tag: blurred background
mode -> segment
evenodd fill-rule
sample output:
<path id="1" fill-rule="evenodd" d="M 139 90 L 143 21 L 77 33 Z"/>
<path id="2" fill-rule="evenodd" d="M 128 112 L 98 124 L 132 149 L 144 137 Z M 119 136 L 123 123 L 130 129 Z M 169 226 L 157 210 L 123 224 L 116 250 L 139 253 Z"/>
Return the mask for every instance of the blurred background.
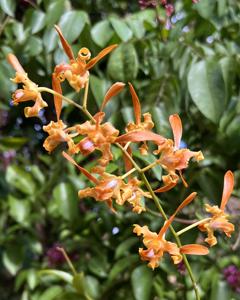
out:
<path id="1" fill-rule="evenodd" d="M 49 156 L 41 146 L 47 134 L 42 131 L 42 126 L 55 119 L 51 95 L 44 94 L 43 98 L 49 105 L 38 118 L 25 119 L 23 112 L 24 104 L 15 107 L 11 107 L 11 94 L 17 87 L 8 79 L 14 77 L 14 72 L 6 61 L 6 54 L 12 52 L 18 57 L 30 78 L 41 86 L 51 87 L 51 75 L 55 65 L 67 60 L 53 26 L 57 23 L 76 54 L 82 46 L 88 47 L 94 56 L 103 48 L 116 42 L 120 46 L 92 69 L 90 81 L 89 110 L 93 113 L 97 112 L 107 89 L 115 81 L 132 82 L 139 96 L 144 111 L 152 112 L 156 132 L 171 138 L 168 118 L 171 113 L 179 113 L 184 124 L 183 144 L 193 150 L 202 150 L 206 159 L 199 164 L 191 163 L 184 175 L 190 186 L 187 190 L 180 184 L 168 193 L 161 195 L 162 204 L 167 212 L 171 213 L 187 194 L 193 191 L 198 191 L 198 199 L 179 215 L 179 222 L 173 224 L 178 230 L 191 220 L 204 217 L 203 203 L 220 204 L 224 174 L 229 168 L 234 172 L 236 180 L 235 189 L 227 208 L 236 229 L 230 240 L 222 234 L 218 234 L 218 245 L 205 257 L 190 257 L 189 259 L 201 288 L 202 299 L 219 300 L 240 299 L 239 216 L 240 212 L 239 191 L 240 113 L 239 89 L 240 69 L 240 2 L 233 0 L 203 0 L 194 4 L 191 0 L 173 1 L 174 11 L 171 6 L 166 9 L 162 5 L 156 6 L 156 1 L 72 0 L 0 0 L 0 278 L 0 300 L 67 300 L 86 299 L 86 293 L 93 299 L 158 300 L 195 299 L 184 265 L 174 266 L 166 256 L 154 273 L 139 259 L 138 250 L 143 244 L 132 232 L 132 224 L 145 224 L 157 232 L 162 224 L 162 218 L 151 211 L 139 215 L 132 213 L 130 207 L 118 207 L 118 213 L 114 214 L 103 204 L 90 199 L 78 200 L 77 191 L 86 185 L 85 179 L 61 157 L 61 147 Z M 134 118 L 130 95 L 127 88 L 120 96 L 109 104 L 106 109 L 107 118 L 120 130 L 124 129 L 126 123 Z M 65 248 L 79 274 L 79 282 L 72 286 L 66 274 L 59 272 L 38 274 L 39 269 L 56 269 L 71 273 L 62 255 L 56 249 L 57 245 Z M 65 122 L 69 124 L 82 123 L 85 119 L 81 112 L 65 104 L 63 116 Z M 197 229 L 183 236 L 183 243 L 202 242 L 204 237 Z M 118 174 L 122 154 L 114 148 L 114 161 L 109 166 L 109 171 Z M 155 188 L 160 185 L 161 168 L 157 168 L 147 174 Z M 73 92 L 65 83 L 63 89 L 65 95 L 79 102 L 82 96 Z M 78 161 L 87 167 L 94 165 L 95 156 L 89 158 L 79 157 Z M 145 158 L 135 152 L 135 159 L 145 164 L 151 161 L 151 155 Z M 155 210 L 150 202 L 149 208 Z"/>

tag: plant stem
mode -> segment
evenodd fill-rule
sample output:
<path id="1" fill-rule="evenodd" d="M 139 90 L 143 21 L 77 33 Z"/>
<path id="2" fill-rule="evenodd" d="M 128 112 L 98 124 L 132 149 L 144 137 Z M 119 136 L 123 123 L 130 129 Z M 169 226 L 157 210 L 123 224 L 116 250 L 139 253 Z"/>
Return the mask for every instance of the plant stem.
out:
<path id="1" fill-rule="evenodd" d="M 85 87 L 83 100 L 83 104 L 82 106 L 83 110 L 87 111 L 87 102 L 88 98 L 89 84 L 89 80 L 88 80 Z"/>
<path id="2" fill-rule="evenodd" d="M 144 183 L 152 197 L 156 206 L 161 214 L 162 214 L 163 218 L 167 221 L 168 219 L 160 203 L 158 198 L 155 194 L 149 182 L 144 173 L 141 173 L 141 176 Z M 187 255 L 182 254 L 184 263 L 186 267 L 193 285 L 194 290 L 196 298 L 196 300 L 200 300 L 200 297 L 196 282 L 190 265 L 186 256 Z M 170 225 L 170 229 L 174 237 L 179 248 L 182 246 L 181 242 L 176 232 L 172 226 L 173 225 Z"/>
<path id="3" fill-rule="evenodd" d="M 206 218 L 204 219 L 203 219 L 192 224 L 177 232 L 176 234 L 179 236 L 184 233 L 193 228 L 201 224 L 206 222 L 207 221 L 211 220 L 211 218 Z"/>
<path id="4" fill-rule="evenodd" d="M 62 253 L 66 261 L 74 276 L 78 275 L 77 274 L 76 270 L 73 265 L 64 248 L 60 247 L 55 248 Z"/>
<path id="5" fill-rule="evenodd" d="M 134 169 L 133 167 L 132 169 L 128 171 L 128 172 L 121 176 L 121 179 L 123 179 L 127 177 L 132 174 L 132 173 L 136 171 L 135 167 Z"/>
<path id="6" fill-rule="evenodd" d="M 38 90 L 40 92 L 45 92 L 50 93 L 54 95 L 56 95 L 60 97 L 66 102 L 76 107 L 82 111 L 87 117 L 93 121 L 95 121 L 93 117 L 86 108 L 85 108 L 72 100 L 53 90 L 49 88 L 43 87 L 39 87 Z"/>

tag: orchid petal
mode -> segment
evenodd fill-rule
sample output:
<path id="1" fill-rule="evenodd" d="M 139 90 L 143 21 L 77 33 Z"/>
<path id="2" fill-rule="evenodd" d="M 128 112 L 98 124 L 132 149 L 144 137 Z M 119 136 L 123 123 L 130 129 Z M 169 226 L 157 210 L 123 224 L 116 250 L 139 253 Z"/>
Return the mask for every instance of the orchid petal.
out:
<path id="1" fill-rule="evenodd" d="M 157 134 L 149 131 L 134 131 L 136 132 L 131 132 L 124 134 L 120 136 L 116 139 L 116 142 L 122 143 L 133 142 L 152 141 L 154 141 L 156 144 L 161 145 L 166 141 L 166 139 L 160 135 Z"/>
<path id="2" fill-rule="evenodd" d="M 195 192 L 193 192 L 180 204 L 172 216 L 166 221 L 164 225 L 161 229 L 158 235 L 161 239 L 173 221 L 177 213 L 190 203 L 196 196 L 198 194 Z"/>
<path id="3" fill-rule="evenodd" d="M 74 55 L 72 49 L 69 44 L 64 37 L 60 28 L 58 28 L 60 27 L 56 25 L 54 26 L 60 38 L 61 43 L 65 52 L 70 60 L 74 60 Z"/>
<path id="4" fill-rule="evenodd" d="M 207 255 L 209 253 L 209 249 L 206 247 L 202 245 L 194 244 L 187 244 L 189 245 L 185 245 L 181 247 L 180 246 L 180 251 L 182 254 L 199 255 Z"/>
<path id="5" fill-rule="evenodd" d="M 161 187 L 154 191 L 156 193 L 160 193 L 165 192 L 170 190 L 177 185 L 177 182 L 172 182 L 166 185 Z"/>
<path id="6" fill-rule="evenodd" d="M 62 153 L 62 154 L 65 158 L 79 169 L 81 173 L 82 173 L 91 181 L 96 184 L 98 184 L 98 180 L 93 176 L 84 168 L 78 165 L 72 157 L 68 155 L 64 150 Z"/>
<path id="7" fill-rule="evenodd" d="M 234 187 L 234 177 L 233 173 L 230 170 L 226 172 L 224 178 L 224 186 L 223 191 L 221 204 L 220 209 L 223 211 L 229 199 Z"/>
<path id="8" fill-rule="evenodd" d="M 112 45 L 104 49 L 95 57 L 88 62 L 86 66 L 86 70 L 88 70 L 93 67 L 96 63 L 109 53 L 113 50 L 119 45 L 115 44 L 113 45 Z"/>
<path id="9" fill-rule="evenodd" d="M 180 118 L 178 114 L 174 114 L 169 117 L 169 121 L 173 132 L 174 140 L 174 144 L 176 149 L 179 149 L 182 136 L 182 123 Z"/>
<path id="10" fill-rule="evenodd" d="M 101 107 L 100 111 L 102 111 L 111 98 L 115 96 L 124 88 L 125 84 L 121 82 L 117 82 L 115 83 L 110 87 L 108 91 L 107 91 L 102 104 Z"/>
<path id="11" fill-rule="evenodd" d="M 136 125 L 139 125 L 141 121 L 141 107 L 139 99 L 132 84 L 129 82 L 130 91 L 132 98 L 133 105 L 136 122 Z"/>
<path id="12" fill-rule="evenodd" d="M 58 122 L 59 121 L 62 108 L 62 97 L 59 96 L 54 94 L 54 104 L 57 117 Z M 54 91 L 60 94 L 62 94 L 62 91 L 60 82 L 57 78 L 54 72 L 52 75 L 52 87 Z"/>
<path id="13" fill-rule="evenodd" d="M 11 53 L 10 52 L 7 56 L 7 59 L 8 61 L 12 66 L 15 70 L 17 72 L 25 74 L 26 73 L 22 66 L 21 65 L 19 61 L 15 55 Z"/>

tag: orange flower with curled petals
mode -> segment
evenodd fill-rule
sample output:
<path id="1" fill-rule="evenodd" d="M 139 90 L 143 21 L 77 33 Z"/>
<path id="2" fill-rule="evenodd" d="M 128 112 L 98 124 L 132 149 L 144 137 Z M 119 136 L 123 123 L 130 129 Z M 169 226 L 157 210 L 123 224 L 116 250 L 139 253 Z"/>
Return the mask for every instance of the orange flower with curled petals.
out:
<path id="1" fill-rule="evenodd" d="M 220 208 L 217 206 L 211 206 L 205 203 L 206 211 L 212 215 L 211 219 L 200 225 L 198 227 L 201 231 L 206 232 L 208 236 L 205 240 L 211 247 L 217 244 L 217 240 L 215 236 L 214 235 L 214 231 L 216 230 L 223 231 L 226 235 L 227 237 L 231 237 L 231 235 L 234 230 L 235 229 L 233 224 L 228 221 L 228 216 L 224 211 L 226 205 L 230 197 L 234 187 L 234 176 L 232 172 L 228 170 L 225 174 L 224 179 L 224 184 L 222 198 Z"/>
<path id="2" fill-rule="evenodd" d="M 164 178 L 164 186 L 156 190 L 155 192 L 164 192 L 174 187 L 177 183 L 179 178 L 175 171 L 179 172 L 185 186 L 187 186 L 187 184 L 182 176 L 182 170 L 187 168 L 190 159 L 194 157 L 197 162 L 204 159 L 202 152 L 200 151 L 195 152 L 188 149 L 180 149 L 180 145 L 182 134 L 182 123 L 179 115 L 175 114 L 169 117 L 169 121 L 173 131 L 174 141 L 170 140 L 171 139 L 166 140 L 164 144 L 158 146 L 158 150 L 154 151 L 154 154 L 160 154 L 160 158 L 159 158 L 158 162 L 169 174 Z"/>
<path id="3" fill-rule="evenodd" d="M 154 127 L 154 123 L 153 123 L 151 114 L 149 113 L 144 113 L 143 116 L 143 121 L 141 121 L 142 116 L 141 111 L 141 107 L 139 99 L 133 86 L 130 82 L 129 84 L 130 91 L 132 98 L 133 106 L 135 118 L 135 122 L 131 122 L 127 124 L 126 129 L 125 127 L 126 132 L 138 131 L 142 131 L 146 130 L 149 131 Z M 142 145 L 139 149 L 141 154 L 143 155 L 147 155 L 148 154 L 148 150 L 147 143 L 144 141 Z"/>
<path id="4" fill-rule="evenodd" d="M 8 54 L 7 59 L 8 57 L 8 61 L 13 67 L 16 71 L 16 75 L 14 79 L 12 79 L 13 82 L 18 84 L 21 83 L 23 84 L 23 89 L 17 89 L 13 94 L 13 105 L 17 105 L 22 102 L 32 101 L 36 103 L 31 107 L 27 107 L 24 109 L 24 113 L 26 117 L 31 117 L 38 116 L 40 110 L 43 108 L 48 106 L 46 102 L 42 99 L 41 94 L 38 90 L 38 86 L 33 82 L 29 79 L 27 73 L 25 72 L 17 58 L 12 54 Z"/>
<path id="5" fill-rule="evenodd" d="M 147 265 L 153 269 L 159 266 L 160 261 L 163 256 L 165 252 L 169 254 L 173 260 L 174 264 L 179 264 L 182 260 L 182 254 L 206 255 L 209 252 L 207 247 L 201 246 L 203 245 L 193 244 L 185 245 L 181 247 L 178 247 L 177 244 L 170 242 L 165 239 L 165 234 L 174 219 L 175 215 L 183 208 L 191 202 L 195 197 L 197 193 L 192 193 L 181 203 L 175 212 L 164 225 L 158 234 L 149 230 L 147 226 L 142 227 L 138 225 L 134 225 L 134 230 L 132 231 L 138 235 L 143 235 L 143 243 L 147 249 L 139 248 L 139 253 L 142 260 L 150 262 Z"/>
<path id="6" fill-rule="evenodd" d="M 51 121 L 48 125 L 44 126 L 43 125 L 43 130 L 49 134 L 49 135 L 45 140 L 43 146 L 48 152 L 52 152 L 59 144 L 63 142 L 67 142 L 69 150 L 70 153 L 74 153 L 75 149 L 75 145 L 70 135 L 65 130 L 67 126 L 68 125 L 64 124 L 62 120 L 60 120 L 56 122 Z"/>
<path id="7" fill-rule="evenodd" d="M 89 49 L 84 47 L 80 49 L 76 58 L 75 58 L 72 50 L 70 46 L 64 37 L 60 28 L 55 24 L 55 28 L 59 36 L 62 45 L 65 52 L 69 59 L 69 63 L 62 63 L 56 66 L 52 75 L 52 85 L 54 90 L 60 94 L 62 94 L 61 83 L 66 80 L 77 93 L 80 89 L 85 88 L 89 80 L 89 70 L 98 62 L 105 56 L 115 49 L 118 45 L 112 45 L 104 49 L 95 57 L 90 60 L 91 56 Z M 62 100 L 60 96 L 54 95 L 54 101 L 58 120 L 61 112 Z"/>
<path id="8" fill-rule="evenodd" d="M 133 207 L 133 211 L 139 213 L 145 211 L 145 207 L 141 203 L 141 197 L 143 196 L 151 199 L 149 193 L 143 191 L 139 188 L 140 182 L 136 179 L 132 179 L 127 183 L 124 182 L 122 178 L 111 174 L 105 173 L 101 174 L 101 177 L 97 179 L 93 176 L 86 170 L 78 165 L 67 153 L 63 152 L 63 156 L 78 168 L 94 185 L 94 187 L 88 187 L 79 191 L 78 194 L 79 198 L 84 198 L 89 197 L 93 198 L 97 201 L 103 202 L 105 201 L 110 208 L 114 211 L 112 204 L 112 201 L 115 200 L 118 205 L 123 205 L 126 201 L 130 203 Z"/>

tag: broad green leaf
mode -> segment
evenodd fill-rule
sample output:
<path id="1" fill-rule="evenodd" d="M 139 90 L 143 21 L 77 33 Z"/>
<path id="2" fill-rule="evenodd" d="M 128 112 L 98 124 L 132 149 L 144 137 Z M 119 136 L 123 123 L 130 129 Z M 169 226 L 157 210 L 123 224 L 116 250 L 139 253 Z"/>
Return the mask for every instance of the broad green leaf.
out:
<path id="1" fill-rule="evenodd" d="M 58 299 L 58 297 L 62 294 L 63 290 L 62 287 L 58 286 L 52 286 L 48 288 L 41 294 L 41 296 L 37 299 L 42 300 L 54 300 Z"/>
<path id="2" fill-rule="evenodd" d="M 99 282 L 95 277 L 91 276 L 85 276 L 85 287 L 86 293 L 92 297 L 94 299 L 95 299 L 99 298 L 100 292 L 100 284 Z"/>
<path id="3" fill-rule="evenodd" d="M 43 43 L 47 53 L 51 52 L 52 51 L 57 47 L 59 38 L 58 37 L 56 30 L 53 28 L 49 29 L 46 29 L 43 36 Z"/>
<path id="4" fill-rule="evenodd" d="M 17 242 L 13 244 L 15 245 L 8 246 L 5 248 L 5 252 L 3 254 L 3 259 L 2 257 L 3 264 L 8 271 L 11 275 L 16 275 L 16 274 L 22 266 L 24 254 L 23 249 L 21 244 L 20 244 L 16 241 Z M 17 252 L 16 250 L 17 248 Z"/>
<path id="5" fill-rule="evenodd" d="M 135 17 L 136 15 L 136 18 L 147 23 L 151 25 L 151 27 L 156 27 L 157 25 L 156 18 L 156 14 L 155 10 L 151 9 L 145 9 L 139 12 L 134 14 Z"/>
<path id="6" fill-rule="evenodd" d="M 34 34 L 42 30 L 45 25 L 45 19 L 46 21 L 45 14 L 45 13 L 40 10 L 33 9 L 29 9 L 26 14 L 24 20 L 25 27 L 30 28 L 31 32 Z"/>
<path id="7" fill-rule="evenodd" d="M 95 99 L 98 106 L 98 108 L 100 108 L 107 90 L 108 85 L 106 80 L 98 77 L 94 75 L 91 75 L 90 78 L 90 87 Z"/>
<path id="8" fill-rule="evenodd" d="M 31 57 L 31 56 L 35 56 L 39 55 L 42 51 L 43 49 L 42 45 L 42 41 L 41 39 L 34 36 L 31 36 L 28 40 L 26 44 L 25 50 L 27 54 Z"/>
<path id="9" fill-rule="evenodd" d="M 132 15 L 127 19 L 127 23 L 130 28 L 135 36 L 136 38 L 141 39 L 143 38 L 145 33 L 145 29 L 143 23 L 143 21 L 139 19 L 136 15 Z"/>
<path id="10" fill-rule="evenodd" d="M 211 18 L 214 14 L 214 10 L 216 3 L 217 0 L 207 1 L 209 0 L 202 0 L 196 5 L 195 6 L 196 9 L 202 17 L 207 19 L 211 19 Z"/>
<path id="11" fill-rule="evenodd" d="M 30 212 L 30 204 L 28 200 L 14 198 L 12 195 L 9 195 L 8 201 L 9 207 L 9 213 L 12 218 L 15 219 L 16 222 L 23 224 L 23 225 L 28 223 L 28 220 Z"/>
<path id="12" fill-rule="evenodd" d="M 6 173 L 6 179 L 9 185 L 14 187 L 24 193 L 28 195 L 32 195 L 35 193 L 36 189 L 36 185 L 32 177 L 29 172 L 26 171 L 16 165 L 12 165 L 8 167 Z"/>
<path id="13" fill-rule="evenodd" d="M 119 37 L 123 42 L 126 42 L 132 38 L 132 32 L 125 22 L 123 20 L 112 17 L 111 19 L 110 17 L 110 22 L 113 27 L 115 31 Z"/>
<path id="14" fill-rule="evenodd" d="M 8 15 L 12 17 L 14 17 L 15 10 L 16 8 L 16 4 L 17 4 L 15 0 L 0 0 L 0 6 L 4 12 Z"/>
<path id="15" fill-rule="evenodd" d="M 64 219 L 74 222 L 78 216 L 78 201 L 77 194 L 75 190 L 70 183 L 60 183 L 59 185 L 55 187 L 53 192 L 54 198 L 58 204 L 58 208 L 60 213 Z"/>
<path id="16" fill-rule="evenodd" d="M 138 73 L 139 65 L 136 49 L 132 43 L 126 43 L 128 44 L 123 44 L 118 47 L 110 56 L 108 63 L 107 70 L 110 76 L 116 81 L 122 81 L 124 82 L 131 81 L 136 78 Z"/>
<path id="17" fill-rule="evenodd" d="M 14 76 L 14 71 L 10 65 L 8 64 L 6 60 L 2 61 L 0 61 L 0 71 L 1 69 L 0 75 L 0 79 L 1 93 L 0 97 L 1 101 L 3 99 L 9 100 L 7 102 L 8 105 L 11 99 L 11 92 L 12 92 L 16 89 L 17 85 L 11 82 L 10 79 L 11 78 Z"/>
<path id="18" fill-rule="evenodd" d="M 233 84 L 236 74 L 236 67 L 237 63 L 234 59 L 234 58 L 230 56 L 226 56 L 219 61 L 219 63 L 221 67 L 224 81 L 225 85 L 226 93 L 226 102 L 228 102 L 231 95 L 232 87 L 233 89 Z"/>
<path id="19" fill-rule="evenodd" d="M 73 276 L 73 280 L 72 284 L 73 286 L 77 291 L 80 295 L 84 295 L 85 293 L 85 277 L 83 272 L 79 273 Z"/>
<path id="20" fill-rule="evenodd" d="M 0 149 L 5 150 L 19 149 L 21 147 L 28 142 L 28 139 L 23 137 L 2 137 L 4 138 L 0 138 Z"/>
<path id="21" fill-rule="evenodd" d="M 89 262 L 88 266 L 90 271 L 94 274 L 102 278 L 104 278 L 108 276 L 108 266 L 107 262 L 99 257 L 93 257 Z"/>
<path id="22" fill-rule="evenodd" d="M 152 285 L 153 279 L 153 273 L 151 269 L 144 265 L 138 267 L 132 272 L 131 276 L 131 280 L 133 292 L 136 300 L 148 300 L 152 299 L 151 296 Z"/>
<path id="23" fill-rule="evenodd" d="M 29 169 L 35 179 L 41 184 L 43 184 L 45 181 L 45 176 L 41 170 L 40 169 L 38 165 L 33 165 L 29 167 Z"/>
<path id="24" fill-rule="evenodd" d="M 89 23 L 88 15 L 83 11 L 71 11 L 64 13 L 60 20 L 59 25 L 62 31 L 64 36 L 69 43 L 71 43 L 78 38 L 83 30 L 86 23 Z"/>
<path id="25" fill-rule="evenodd" d="M 222 300 L 231 299 L 230 295 L 230 291 L 227 285 L 227 283 L 221 280 L 219 280 L 219 276 L 215 276 L 216 278 L 214 281 L 214 275 L 213 278 L 211 280 L 212 283 L 211 296 L 210 300 Z"/>
<path id="26" fill-rule="evenodd" d="M 111 269 L 110 274 L 109 272 L 108 278 L 110 281 L 113 280 L 119 275 L 121 276 L 121 272 L 122 272 L 127 269 L 129 270 L 132 266 L 134 264 L 139 261 L 139 256 L 137 255 L 131 255 L 127 257 L 125 257 L 119 260 L 115 263 Z"/>
<path id="27" fill-rule="evenodd" d="M 46 17 L 46 21 L 45 19 L 46 24 L 49 28 L 53 26 L 53 25 L 57 23 L 63 13 L 65 8 L 64 6 L 65 0 L 54 0 L 56 1 L 51 1 L 47 9 Z"/>
<path id="28" fill-rule="evenodd" d="M 222 71 L 220 66 L 217 61 L 213 59 L 203 60 L 199 62 L 192 65 L 188 74 L 188 88 L 191 95 L 192 99 L 202 114 L 213 122 L 218 123 L 224 110 L 225 106 L 225 99 L 226 95 L 224 81 Z"/>
<path id="29" fill-rule="evenodd" d="M 66 272 L 58 270 L 50 269 L 44 269 L 46 270 L 42 270 L 37 273 L 41 276 L 43 276 L 48 275 L 56 277 L 66 282 L 67 283 L 72 284 L 73 280 L 73 276 L 70 274 Z"/>
<path id="30" fill-rule="evenodd" d="M 125 240 L 117 246 L 115 253 L 115 258 L 118 259 L 120 257 L 125 255 L 130 252 L 131 251 L 129 251 L 132 246 L 138 241 L 138 239 L 134 237 L 131 237 Z"/>
<path id="31" fill-rule="evenodd" d="M 110 25 L 108 20 L 104 20 L 97 23 L 92 27 L 91 32 L 91 36 L 93 40 L 97 45 L 101 47 L 105 47 L 113 35 L 114 33 Z"/>

